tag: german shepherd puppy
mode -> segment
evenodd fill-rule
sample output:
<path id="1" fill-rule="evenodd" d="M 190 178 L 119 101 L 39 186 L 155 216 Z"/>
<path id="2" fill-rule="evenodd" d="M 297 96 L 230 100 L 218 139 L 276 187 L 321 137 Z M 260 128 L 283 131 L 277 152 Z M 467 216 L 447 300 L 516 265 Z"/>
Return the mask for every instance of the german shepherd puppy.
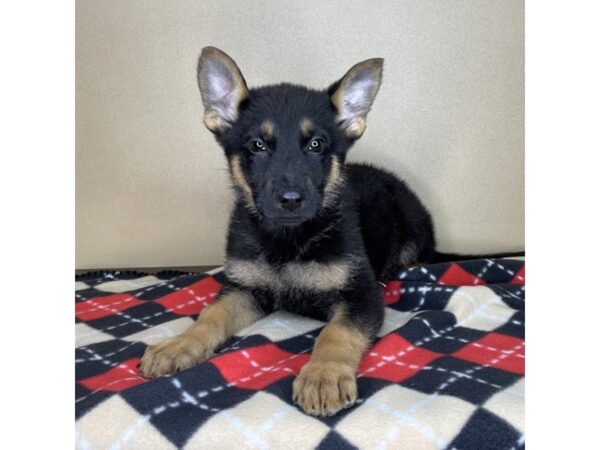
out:
<path id="1" fill-rule="evenodd" d="M 310 361 L 302 369 L 293 384 L 293 400 L 308 414 L 328 417 L 355 403 L 357 396 L 355 372 L 363 354 L 373 341 L 383 321 L 384 305 L 380 280 L 388 279 L 401 267 L 438 260 L 431 217 L 414 193 L 394 175 L 370 166 L 345 163 L 348 150 L 365 132 L 367 116 L 381 84 L 383 59 L 375 58 L 358 63 L 326 90 L 315 90 L 293 84 L 282 84 L 250 89 L 236 64 L 227 54 L 213 47 L 205 47 L 201 54 L 198 66 L 198 80 L 204 108 L 204 124 L 215 136 L 226 154 L 236 196 L 228 233 L 224 271 L 228 280 L 217 300 L 201 313 L 196 323 L 181 335 L 147 348 L 141 363 L 141 374 L 150 378 L 171 374 L 191 367 L 205 360 L 231 336 L 272 311 L 282 309 L 328 322 L 316 340 Z"/>

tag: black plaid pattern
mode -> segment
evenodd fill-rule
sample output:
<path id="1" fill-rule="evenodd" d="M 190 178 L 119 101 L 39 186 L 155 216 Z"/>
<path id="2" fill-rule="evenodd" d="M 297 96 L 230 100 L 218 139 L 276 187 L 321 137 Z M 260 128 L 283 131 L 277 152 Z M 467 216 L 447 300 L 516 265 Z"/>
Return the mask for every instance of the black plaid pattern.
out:
<path id="1" fill-rule="evenodd" d="M 146 346 L 182 332 L 217 295 L 223 275 L 165 273 L 153 276 L 127 272 L 93 273 L 76 278 L 76 413 L 77 446 L 83 448 L 336 448 L 406 448 L 507 449 L 523 447 L 524 357 L 524 262 L 506 259 L 430 265 L 402 271 L 386 288 L 386 318 L 379 340 L 363 359 L 358 372 L 358 404 L 329 419 L 307 416 L 291 403 L 292 380 L 309 358 L 312 346 L 324 323 L 283 312 L 273 313 L 234 336 L 211 360 L 173 376 L 150 381 L 141 378 L 137 366 Z"/>

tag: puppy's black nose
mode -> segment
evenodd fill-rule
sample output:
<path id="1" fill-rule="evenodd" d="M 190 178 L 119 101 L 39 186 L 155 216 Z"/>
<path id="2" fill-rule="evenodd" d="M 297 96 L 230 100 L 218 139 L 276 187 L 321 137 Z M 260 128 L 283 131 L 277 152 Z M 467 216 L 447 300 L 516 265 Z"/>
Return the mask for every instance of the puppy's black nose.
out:
<path id="1" fill-rule="evenodd" d="M 278 193 L 278 200 L 282 208 L 288 211 L 294 211 L 301 207 L 303 203 L 303 199 L 301 194 L 296 191 L 287 191 Z"/>

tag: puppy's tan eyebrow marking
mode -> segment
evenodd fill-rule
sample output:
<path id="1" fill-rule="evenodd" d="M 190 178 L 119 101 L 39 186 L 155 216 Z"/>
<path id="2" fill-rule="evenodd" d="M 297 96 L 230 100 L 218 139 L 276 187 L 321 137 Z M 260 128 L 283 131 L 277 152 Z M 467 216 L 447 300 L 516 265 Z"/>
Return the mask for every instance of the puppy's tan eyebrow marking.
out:
<path id="1" fill-rule="evenodd" d="M 302 136 L 306 138 L 310 137 L 311 134 L 314 128 L 314 123 L 310 119 L 305 117 L 300 121 L 299 128 Z"/>
<path id="2" fill-rule="evenodd" d="M 266 119 L 268 120 L 263 121 L 260 127 L 261 131 L 266 139 L 271 139 L 274 137 L 275 133 L 275 125 L 272 120 Z"/>

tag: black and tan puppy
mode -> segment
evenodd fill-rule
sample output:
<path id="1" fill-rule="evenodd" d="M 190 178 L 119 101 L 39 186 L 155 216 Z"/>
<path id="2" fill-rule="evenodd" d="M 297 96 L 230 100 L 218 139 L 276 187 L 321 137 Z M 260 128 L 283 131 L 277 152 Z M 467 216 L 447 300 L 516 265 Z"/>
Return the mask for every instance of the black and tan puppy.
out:
<path id="1" fill-rule="evenodd" d="M 213 46 L 202 50 L 198 68 L 198 79 L 204 107 L 204 123 L 224 149 L 237 197 L 229 226 L 225 267 L 228 282 L 217 300 L 203 311 L 194 325 L 181 335 L 147 349 L 141 363 L 142 375 L 156 378 L 189 368 L 205 360 L 228 338 L 266 314 L 281 309 L 327 321 L 315 344 L 310 361 L 303 368 L 293 384 L 293 399 L 307 414 L 331 415 L 353 404 L 357 397 L 355 373 L 360 360 L 381 326 L 384 313 L 382 290 L 378 280 L 387 278 L 400 267 L 434 260 L 436 256 L 433 228 L 429 213 L 406 185 L 391 174 L 365 165 L 345 164 L 348 149 L 366 130 L 366 118 L 382 81 L 383 59 L 371 59 L 357 64 L 326 90 L 314 90 L 297 85 L 285 84 L 249 89 L 234 60 Z"/>

